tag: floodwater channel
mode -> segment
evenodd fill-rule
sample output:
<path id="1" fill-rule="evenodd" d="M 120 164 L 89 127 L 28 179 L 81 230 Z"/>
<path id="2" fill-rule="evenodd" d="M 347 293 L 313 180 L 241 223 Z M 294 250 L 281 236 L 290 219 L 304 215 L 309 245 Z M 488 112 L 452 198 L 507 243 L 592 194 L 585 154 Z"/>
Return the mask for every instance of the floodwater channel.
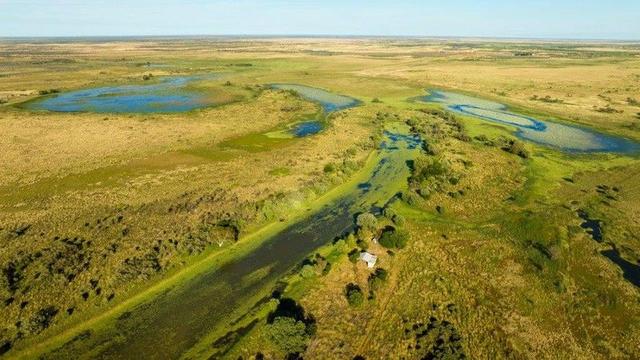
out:
<path id="1" fill-rule="evenodd" d="M 362 182 L 354 184 L 338 199 L 273 236 L 253 250 L 211 271 L 205 271 L 189 280 L 167 290 L 159 296 L 139 305 L 123 314 L 106 326 L 86 332 L 87 336 L 68 343 L 51 354 L 55 357 L 66 354 L 91 354 L 90 357 L 122 359 L 139 358 L 140 354 L 158 358 L 178 358 L 195 345 L 218 326 L 232 322 L 231 315 L 250 298 L 262 292 L 268 292 L 275 282 L 306 257 L 311 251 L 354 229 L 354 214 L 374 208 L 382 207 L 404 187 L 409 171 L 406 161 L 415 157 L 420 150 L 419 139 L 406 134 L 388 131 L 385 136 L 385 145 L 376 156 L 376 164 L 365 179 L 366 187 L 360 186 Z"/>

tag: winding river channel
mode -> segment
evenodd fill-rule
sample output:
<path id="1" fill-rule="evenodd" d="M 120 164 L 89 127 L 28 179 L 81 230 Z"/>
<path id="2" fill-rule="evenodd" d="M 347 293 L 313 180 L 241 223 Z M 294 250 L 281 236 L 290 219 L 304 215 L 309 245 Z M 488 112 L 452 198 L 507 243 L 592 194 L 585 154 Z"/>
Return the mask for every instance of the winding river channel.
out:
<path id="1" fill-rule="evenodd" d="M 430 90 L 429 95 L 417 99 L 421 101 L 441 104 L 448 109 L 457 113 L 477 118 L 485 121 L 507 125 L 516 128 L 516 136 L 529 141 L 566 152 L 580 153 L 597 152 L 630 153 L 636 153 L 640 151 L 640 145 L 636 142 L 622 137 L 605 134 L 585 127 L 565 124 L 559 122 L 542 120 L 513 112 L 505 105 L 491 101 L 453 92 L 438 90 Z"/>

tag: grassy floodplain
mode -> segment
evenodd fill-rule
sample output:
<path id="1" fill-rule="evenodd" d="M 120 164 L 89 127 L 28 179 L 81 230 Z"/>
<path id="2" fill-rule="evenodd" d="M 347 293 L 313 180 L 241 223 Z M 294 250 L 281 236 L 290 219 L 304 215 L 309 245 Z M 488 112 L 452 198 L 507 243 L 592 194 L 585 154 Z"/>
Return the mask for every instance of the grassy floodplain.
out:
<path id="1" fill-rule="evenodd" d="M 273 319 L 292 300 L 305 312 L 285 315 L 307 326 L 300 351 L 303 358 L 416 358 L 464 355 L 469 358 L 635 358 L 640 348 L 640 290 L 632 279 L 640 257 L 640 186 L 636 180 L 640 169 L 637 154 L 571 153 L 516 139 L 513 128 L 466 115 L 445 113 L 439 104 L 413 101 L 428 89 L 442 89 L 508 105 L 512 112 L 640 141 L 640 45 L 631 43 L 593 43 L 404 39 L 147 39 L 138 40 L 0 41 L 0 267 L 0 357 L 123 358 L 105 339 L 114 323 L 127 323 L 127 330 L 115 335 L 115 343 L 133 350 L 129 357 L 174 358 L 284 358 L 295 346 L 275 341 Z M 370 186 L 369 194 L 350 207 L 348 232 L 321 234 L 316 247 L 276 276 L 266 266 L 244 277 L 241 284 L 257 284 L 257 290 L 235 299 L 233 308 L 179 348 L 165 328 L 145 329 L 158 334 L 157 343 L 181 351 L 161 354 L 161 346 L 135 347 L 136 334 L 145 328 L 125 315 L 161 302 L 205 273 L 215 279 L 217 269 L 253 253 L 281 231 Z M 54 112 L 29 107 L 33 104 L 69 91 L 102 87 L 156 84 L 169 77 L 205 76 L 185 87 L 208 98 L 207 106 L 182 113 Z M 305 137 L 280 136 L 297 123 L 321 117 L 322 106 L 294 92 L 272 88 L 269 84 L 301 84 L 360 100 L 359 106 L 328 114 L 319 133 Z M 388 149 L 384 131 L 418 137 L 428 145 L 402 154 L 402 176 L 378 187 L 365 181 Z M 378 254 L 377 267 L 389 272 L 382 282 L 371 281 L 373 271 L 349 256 L 356 248 Z M 390 250 L 373 241 L 390 225 L 409 238 L 404 247 Z M 601 225 L 602 239 L 597 242 L 581 227 L 580 209 Z M 375 225 L 360 225 L 355 219 L 361 211 L 375 214 Z M 362 289 L 363 301 L 344 296 L 348 287 Z M 602 253 L 613 249 L 619 253 L 616 262 Z"/>

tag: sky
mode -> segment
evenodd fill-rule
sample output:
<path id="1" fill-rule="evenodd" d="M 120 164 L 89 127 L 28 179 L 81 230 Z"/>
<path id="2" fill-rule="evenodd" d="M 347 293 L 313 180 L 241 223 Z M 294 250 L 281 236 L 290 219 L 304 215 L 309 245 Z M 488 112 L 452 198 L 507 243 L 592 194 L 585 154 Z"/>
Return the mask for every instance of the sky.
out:
<path id="1" fill-rule="evenodd" d="M 419 0 L 172 0 L 0 0 L 0 37 L 45 36 L 121 36 L 154 35 L 355 35 L 398 36 L 447 36 L 594 39 L 640 40 L 640 0 L 443 0 L 437 1 Z"/>

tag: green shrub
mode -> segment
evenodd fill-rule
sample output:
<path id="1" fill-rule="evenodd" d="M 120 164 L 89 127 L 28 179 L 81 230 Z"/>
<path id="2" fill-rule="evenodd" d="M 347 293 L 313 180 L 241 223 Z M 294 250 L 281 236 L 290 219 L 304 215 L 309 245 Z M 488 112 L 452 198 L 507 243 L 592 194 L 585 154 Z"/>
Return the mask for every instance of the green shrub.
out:
<path id="1" fill-rule="evenodd" d="M 357 243 L 355 242 L 357 241 L 355 236 L 353 233 L 349 233 L 345 240 L 345 242 L 349 247 L 353 247 L 356 246 Z"/>
<path id="2" fill-rule="evenodd" d="M 361 239 L 368 240 L 372 238 L 373 232 L 375 232 L 377 228 L 377 219 L 374 214 L 368 213 L 364 213 L 357 216 L 356 223 L 358 230 L 358 234 Z M 364 246 L 363 249 L 367 249 Z"/>
<path id="3" fill-rule="evenodd" d="M 332 263 L 328 262 L 327 262 L 323 270 L 322 271 L 322 275 L 324 276 L 328 274 L 331 271 L 332 267 Z"/>
<path id="4" fill-rule="evenodd" d="M 345 291 L 345 295 L 350 306 L 357 307 L 364 303 L 364 295 L 360 287 L 355 284 L 351 283 L 346 286 Z"/>
<path id="5" fill-rule="evenodd" d="M 329 163 L 325 165 L 323 170 L 324 170 L 325 173 L 331 173 L 335 172 L 336 168 L 334 164 L 333 163 Z"/>
<path id="6" fill-rule="evenodd" d="M 424 142 L 423 148 L 428 155 L 435 156 L 441 154 L 441 150 L 434 144 L 432 143 Z"/>
<path id="7" fill-rule="evenodd" d="M 414 162 L 414 169 L 415 169 L 413 177 L 416 180 L 420 182 L 425 180 L 431 177 L 435 177 L 445 175 L 450 171 L 448 164 L 444 160 L 439 158 L 425 157 L 418 157 Z"/>
<path id="8" fill-rule="evenodd" d="M 305 350 L 310 339 L 310 336 L 307 332 L 305 323 L 290 317 L 278 317 L 274 319 L 273 323 L 267 325 L 267 333 L 269 338 L 273 343 L 275 345 L 283 351 L 289 354 L 292 353 L 300 353 Z"/>
<path id="9" fill-rule="evenodd" d="M 411 176 L 409 179 L 409 184 L 412 190 L 416 191 L 422 198 L 426 199 L 433 193 L 442 191 L 445 186 L 450 182 L 452 178 L 457 178 L 451 169 L 449 163 L 443 158 L 428 156 L 420 156 L 411 163 Z"/>
<path id="10" fill-rule="evenodd" d="M 383 214 L 387 219 L 392 220 L 396 213 L 395 212 L 393 209 L 388 206 L 383 209 Z"/>
<path id="11" fill-rule="evenodd" d="M 313 277 L 316 273 L 314 267 L 308 264 L 303 266 L 300 272 L 300 276 L 303 278 L 309 278 Z"/>
<path id="12" fill-rule="evenodd" d="M 360 250 L 358 249 L 352 249 L 348 254 L 349 259 L 352 263 L 356 263 L 359 259 L 360 255 Z"/>
<path id="13" fill-rule="evenodd" d="M 392 219 L 393 223 L 398 226 L 402 226 L 404 225 L 406 221 L 404 217 L 401 215 L 394 215 Z"/>
<path id="14" fill-rule="evenodd" d="M 385 230 L 380 238 L 379 243 L 384 247 L 390 249 L 400 249 L 405 248 L 407 244 L 409 239 L 409 233 L 403 230 L 398 230 L 391 228 L 392 229 Z"/>
<path id="15" fill-rule="evenodd" d="M 48 90 L 41 90 L 38 92 L 40 96 L 41 95 L 55 94 L 61 92 L 57 89 L 50 89 Z"/>
<path id="16" fill-rule="evenodd" d="M 524 145 L 521 141 L 515 140 L 510 140 L 502 149 L 508 152 L 519 156 L 524 159 L 529 158 L 529 154 Z"/>
<path id="17" fill-rule="evenodd" d="M 371 231 L 375 230 L 377 226 L 377 219 L 374 214 L 368 213 L 364 213 L 357 216 L 356 223 L 359 228 L 364 229 Z"/>
<path id="18" fill-rule="evenodd" d="M 381 288 L 383 284 L 387 281 L 388 277 L 388 273 L 385 269 L 381 268 L 377 268 L 375 272 L 370 275 L 368 281 L 369 287 L 371 291 L 376 291 Z"/>
<path id="19" fill-rule="evenodd" d="M 414 348 L 417 358 L 428 359 L 439 359 L 443 360 L 466 359 L 468 358 L 464 351 L 463 345 L 463 339 L 453 324 L 445 320 L 440 321 L 432 316 L 427 323 L 416 323 L 409 331 L 414 333 L 415 339 L 415 344 Z"/>
<path id="20" fill-rule="evenodd" d="M 422 200 L 421 195 L 411 191 L 403 191 L 401 195 L 402 200 L 406 202 L 408 204 L 412 206 L 416 206 L 422 203 Z"/>

